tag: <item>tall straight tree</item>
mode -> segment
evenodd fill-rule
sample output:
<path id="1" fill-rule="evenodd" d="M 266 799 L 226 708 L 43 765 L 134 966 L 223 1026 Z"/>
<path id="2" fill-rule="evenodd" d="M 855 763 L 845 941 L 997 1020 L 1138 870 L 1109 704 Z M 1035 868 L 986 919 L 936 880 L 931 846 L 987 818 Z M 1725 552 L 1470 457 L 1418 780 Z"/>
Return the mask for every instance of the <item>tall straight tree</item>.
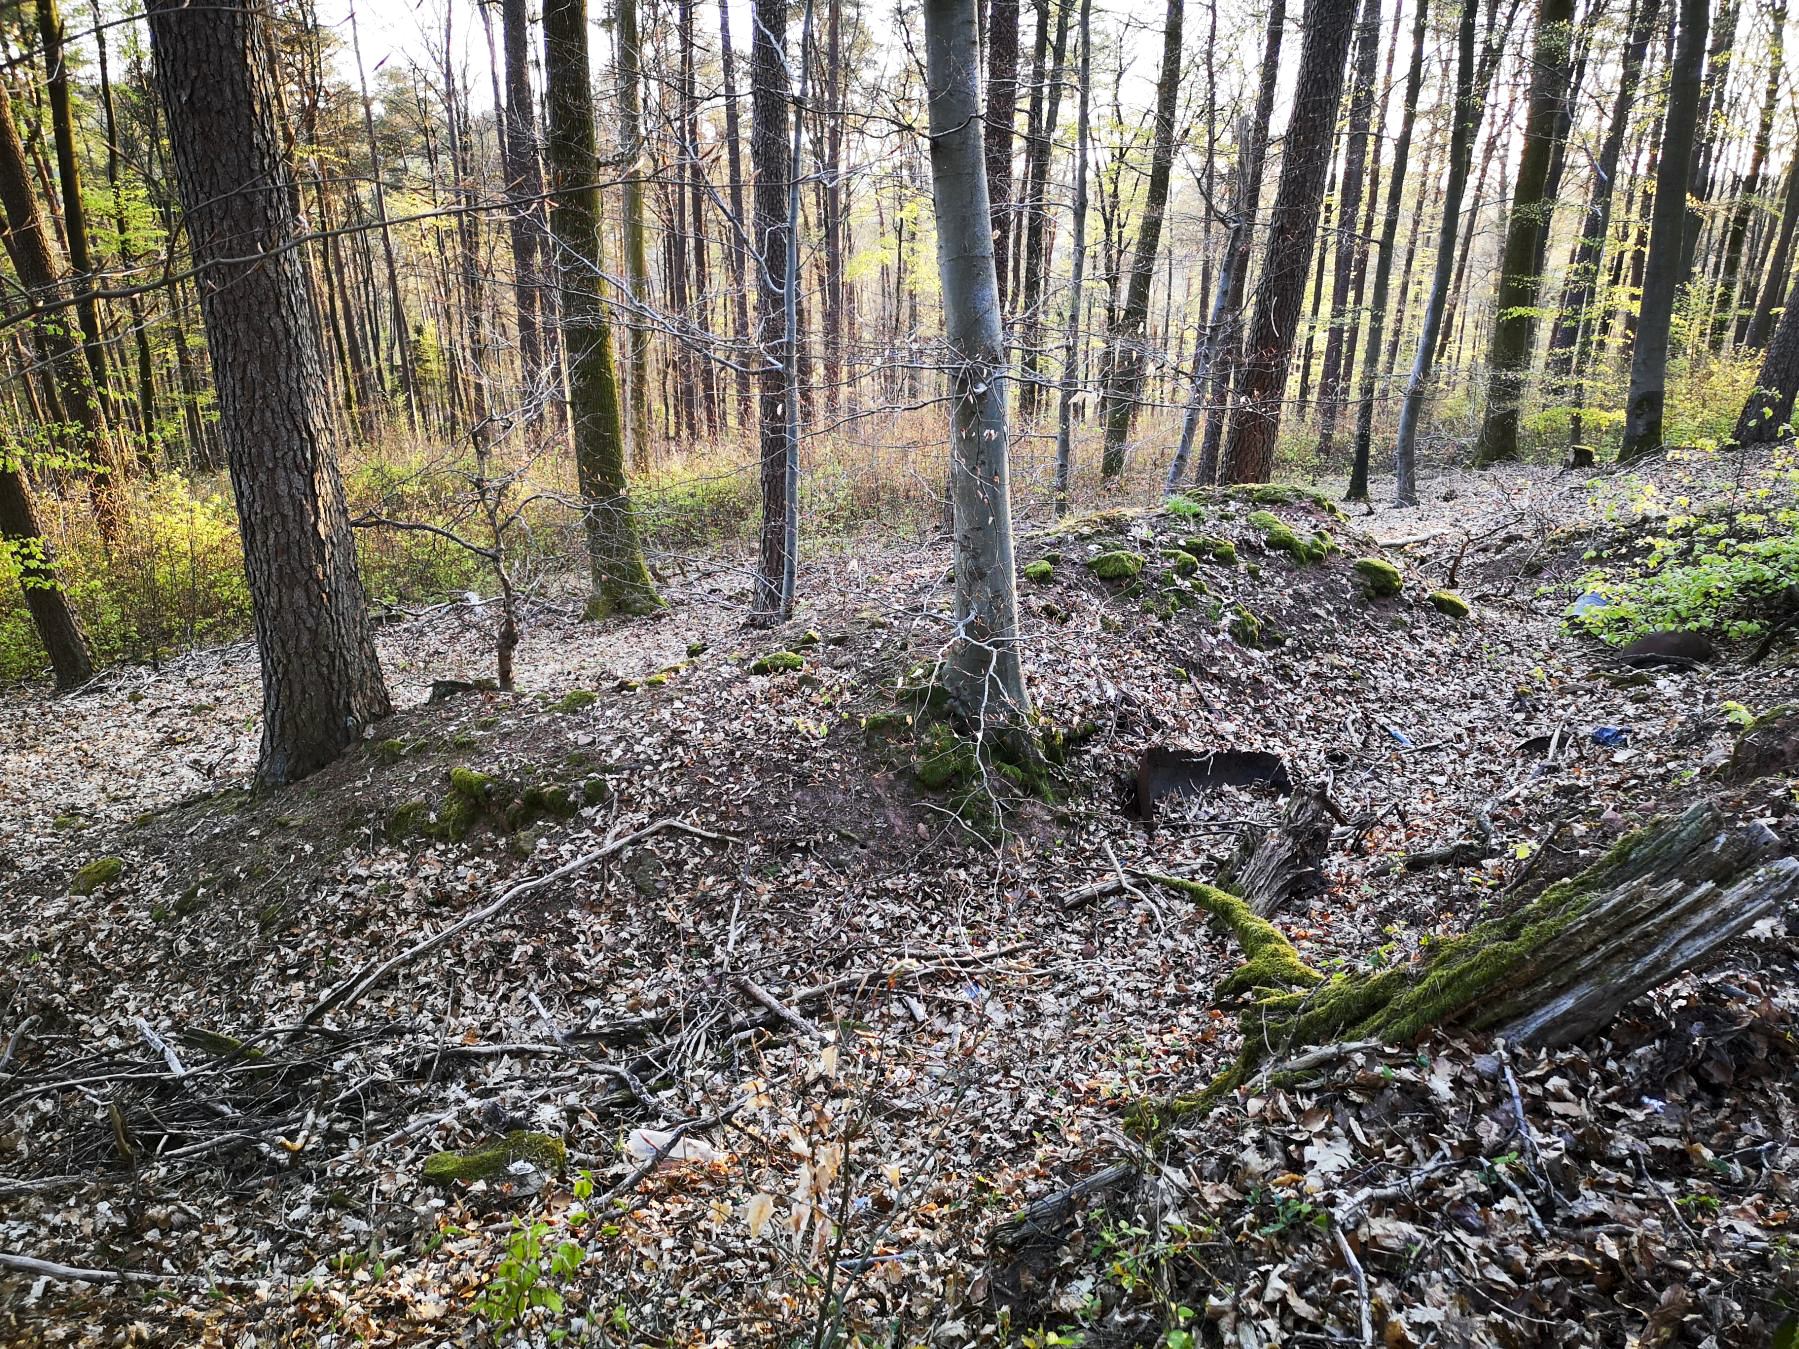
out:
<path id="1" fill-rule="evenodd" d="M 1345 73 L 1345 62 L 1356 19 L 1356 0 L 1309 0 L 1294 105 L 1285 137 L 1282 168 L 1241 375 L 1240 399 L 1232 413 L 1222 466 L 1222 480 L 1231 483 L 1267 482 L 1271 472 L 1290 360 L 1315 238 Z"/>
<path id="2" fill-rule="evenodd" d="M 1053 138 L 1059 121 L 1069 23 L 1075 0 L 1057 0 L 1054 43 L 1047 89 L 1035 87 L 1031 100 L 1032 118 L 1026 157 L 1028 194 L 1024 206 L 1023 274 L 1014 309 L 1022 313 L 1020 411 L 1025 419 L 1035 418 L 1044 394 L 1040 376 L 1043 304 L 1048 269 L 1047 242 L 1050 237 L 1047 182 Z M 1038 0 L 1038 23 L 1042 25 L 1050 0 Z"/>
<path id="3" fill-rule="evenodd" d="M 627 490 L 618 385 L 607 308 L 601 293 L 598 168 L 585 0 L 546 0 L 543 10 L 548 162 L 552 205 L 550 227 L 556 254 L 569 388 L 570 418 L 591 572 L 587 617 L 596 618 L 619 612 L 644 615 L 661 607 L 641 551 L 635 511 Z"/>
<path id="4" fill-rule="evenodd" d="M 1631 366 L 1620 459 L 1626 461 L 1659 449 L 1662 445 L 1667 359 L 1675 296 L 1683 276 L 1683 233 L 1689 225 L 1687 187 L 1693 155 L 1710 0 L 1681 0 L 1678 44 L 1671 71 L 1657 173 L 1652 217 Z"/>
<path id="5" fill-rule="evenodd" d="M 39 527 L 21 452 L 13 445 L 0 446 L 0 551 L 17 572 L 26 606 L 50 662 L 57 689 L 66 691 L 84 683 L 94 674 L 90 648 L 79 618 L 60 580 L 55 553 Z"/>
<path id="6" fill-rule="evenodd" d="M 1460 213 L 1472 164 L 1474 144 L 1482 117 L 1491 62 L 1485 60 L 1478 83 L 1475 66 L 1475 29 L 1481 0 L 1464 0 L 1457 30 L 1457 57 L 1449 164 L 1444 191 L 1433 279 L 1424 310 L 1416 353 L 1402 404 L 1395 442 L 1395 494 L 1398 505 L 1416 505 L 1415 442 L 1452 285 Z"/>
<path id="7" fill-rule="evenodd" d="M 754 181 L 750 260 L 757 274 L 756 350 L 762 515 L 755 610 L 766 619 L 789 614 L 794 597 L 797 502 L 793 497 L 798 465 L 790 381 L 794 370 L 787 325 L 788 261 L 793 246 L 788 197 L 794 167 L 791 161 L 788 101 L 790 89 L 784 50 L 787 30 L 787 0 L 756 0 L 752 6 L 750 158 Z"/>
<path id="8" fill-rule="evenodd" d="M 1754 348 L 1763 347 L 1773 329 L 1774 310 L 1785 294 L 1792 245 L 1799 222 L 1799 149 L 1795 149 L 1783 195 L 1783 205 L 1775 243 L 1758 299 L 1753 307 L 1753 315 L 1740 339 L 1741 344 Z"/>
<path id="9" fill-rule="evenodd" d="M 229 469 L 237 503 L 262 674 L 263 730 L 257 781 L 267 787 L 291 782 L 323 766 L 390 709 L 370 625 L 336 459 L 335 418 L 326 402 L 321 333 L 296 237 L 295 182 L 283 146 L 275 63 L 263 11 L 241 6 L 188 7 L 183 0 L 153 0 L 149 8 L 151 41 L 213 366 Z"/>
<path id="10" fill-rule="evenodd" d="M 617 45 L 617 97 L 621 150 L 626 166 L 621 187 L 620 227 L 627 289 L 631 310 L 625 325 L 626 367 L 625 390 L 628 411 L 625 419 L 631 455 L 639 470 L 649 463 L 649 331 L 645 311 L 649 301 L 649 278 L 645 240 L 643 177 L 644 148 L 641 103 L 642 74 L 636 0 L 615 0 L 614 22 Z"/>
<path id="11" fill-rule="evenodd" d="M 519 352 L 525 378 L 537 394 L 547 396 L 550 379 L 546 367 L 544 334 L 548 293 L 543 283 L 539 230 L 542 178 L 534 100 L 529 70 L 529 21 L 526 0 L 500 0 L 505 99 L 502 117 L 502 162 L 513 203 L 508 213 L 508 239 L 514 264 Z M 532 399 L 534 416 L 541 399 Z M 553 405 L 555 398 L 542 398 Z"/>
<path id="12" fill-rule="evenodd" d="M 1769 60 L 1763 104 L 1752 146 L 1750 163 L 1742 180 L 1728 230 L 1719 285 L 1722 304 L 1717 313 L 1711 338 L 1713 349 L 1721 347 L 1733 330 L 1745 333 L 1753 298 L 1739 310 L 1734 310 L 1744 251 L 1758 199 L 1782 92 L 1783 40 L 1787 19 L 1787 0 L 1774 0 L 1770 7 L 1771 30 Z"/>
<path id="13" fill-rule="evenodd" d="M 977 738 L 990 737 L 1012 753 L 1028 741 L 1029 698 L 1023 681 L 1009 495 L 1004 343 L 978 101 L 978 34 L 974 0 L 924 0 L 931 167 L 945 333 L 951 358 L 950 470 L 955 542 L 956 625 L 944 681 L 953 709 Z"/>
<path id="14" fill-rule="evenodd" d="M 1428 23 L 1428 0 L 1414 0 L 1415 9 L 1412 51 L 1406 81 L 1399 137 L 1395 143 L 1393 167 L 1370 304 L 1369 329 L 1360 382 L 1352 471 L 1345 498 L 1352 501 L 1367 500 L 1372 441 L 1372 425 L 1393 260 L 1418 100 L 1420 94 Z"/>
<path id="15" fill-rule="evenodd" d="M 1538 7 L 1524 138 L 1507 226 L 1496 300 L 1497 310 L 1489 349 L 1487 406 L 1474 448 L 1474 464 L 1479 468 L 1518 458 L 1522 404 L 1537 327 L 1536 309 L 1541 282 L 1540 262 L 1555 203 L 1548 187 L 1557 146 L 1566 136 L 1564 106 L 1570 97 L 1574 0 L 1542 0 Z"/>
<path id="16" fill-rule="evenodd" d="M 1085 274 L 1091 74 L 1091 0 L 1080 0 L 1079 41 L 1075 158 L 1072 209 L 1071 272 L 1063 341 L 1063 364 L 1058 402 L 1054 497 L 1056 515 L 1067 515 L 1073 468 L 1072 435 L 1073 405 L 1079 382 L 1079 341 Z"/>
<path id="17" fill-rule="evenodd" d="M 986 52 L 988 71 L 983 143 L 992 218 L 995 264 L 999 296 L 1003 305 L 1008 291 L 1007 265 L 1009 232 L 1012 222 L 1012 149 L 1016 108 L 1018 55 L 1019 0 L 987 0 L 988 30 Z"/>
<path id="18" fill-rule="evenodd" d="M 731 298 L 736 356 L 734 362 L 739 426 L 746 429 L 750 426 L 751 408 L 749 361 L 743 358 L 742 347 L 750 337 L 747 295 L 747 250 L 744 239 L 748 224 L 744 210 L 742 157 L 729 0 L 718 0 L 726 149 L 729 176 L 728 197 L 731 212 L 730 251 L 733 281 Z"/>
<path id="19" fill-rule="evenodd" d="M 1135 417 L 1147 361 L 1149 301 L 1166 210 L 1174 149 L 1175 123 L 1182 60 L 1181 37 L 1184 0 L 1167 0 L 1161 70 L 1157 86 L 1154 136 L 1149 178 L 1124 302 L 1108 335 L 1109 353 L 1104 401 L 1104 437 L 1102 475 L 1113 480 L 1123 472 L 1126 446 Z"/>

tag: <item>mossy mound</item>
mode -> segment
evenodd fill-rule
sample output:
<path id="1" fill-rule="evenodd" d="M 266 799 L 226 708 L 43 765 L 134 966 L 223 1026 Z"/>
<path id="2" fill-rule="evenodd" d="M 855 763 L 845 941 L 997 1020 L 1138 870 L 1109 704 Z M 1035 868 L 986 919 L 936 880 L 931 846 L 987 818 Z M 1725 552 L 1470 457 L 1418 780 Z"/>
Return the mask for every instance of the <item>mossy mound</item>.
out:
<path id="1" fill-rule="evenodd" d="M 1176 575 L 1186 576 L 1195 573 L 1199 568 L 1199 558 L 1192 553 L 1183 549 L 1172 548 L 1162 550 L 1162 555 Z"/>
<path id="2" fill-rule="evenodd" d="M 69 880 L 68 891 L 71 895 L 88 896 L 100 888 L 118 879 L 123 873 L 125 864 L 120 856 L 105 856 L 89 862 L 78 869 Z"/>
<path id="3" fill-rule="evenodd" d="M 1791 774 L 1799 770 L 1799 704 L 1782 704 L 1763 712 L 1742 729 L 1724 771 L 1732 781 L 1746 781 L 1774 774 Z"/>
<path id="4" fill-rule="evenodd" d="M 1229 489 L 1240 498 L 1260 506 L 1308 504 L 1340 522 L 1348 519 L 1336 501 L 1321 493 L 1312 490 L 1284 484 L 1265 483 L 1245 486 Z"/>
<path id="5" fill-rule="evenodd" d="M 915 775 L 920 784 L 930 791 L 941 791 L 955 784 L 978 776 L 980 766 L 973 742 L 955 734 L 945 723 L 934 723 L 927 729 L 920 745 L 920 757 L 915 767 Z"/>
<path id="6" fill-rule="evenodd" d="M 553 1135 L 516 1129 L 491 1143 L 460 1151 L 442 1151 L 427 1157 L 422 1168 L 423 1179 L 434 1184 L 470 1183 L 500 1179 L 506 1175 L 513 1163 L 524 1162 L 542 1172 L 560 1174 L 566 1170 L 567 1156 L 564 1141 Z"/>
<path id="7" fill-rule="evenodd" d="M 1319 561 L 1338 550 L 1333 540 L 1324 531 L 1316 531 L 1309 537 L 1303 538 L 1287 524 L 1268 511 L 1258 510 L 1247 516 L 1247 522 L 1261 534 L 1266 547 L 1273 551 L 1284 552 L 1297 564 L 1302 566 Z"/>
<path id="8" fill-rule="evenodd" d="M 1054 578 L 1054 565 L 1046 559 L 1037 559 L 1027 564 L 1022 570 L 1022 574 L 1025 579 L 1037 584 L 1050 584 Z"/>
<path id="9" fill-rule="evenodd" d="M 1441 589 L 1432 591 L 1427 597 L 1428 602 L 1440 612 L 1459 620 L 1468 618 L 1471 613 L 1471 607 L 1465 599 L 1455 592 Z"/>
<path id="10" fill-rule="evenodd" d="M 588 778 L 581 786 L 579 801 L 572 786 L 551 781 L 527 786 L 461 765 L 449 769 L 449 790 L 437 805 L 417 798 L 401 803 L 389 813 L 383 832 L 392 843 L 418 837 L 457 843 L 484 820 L 503 833 L 515 834 L 546 818 L 572 819 L 584 804 L 593 805 L 610 798 L 610 787 L 603 778 Z"/>
<path id="11" fill-rule="evenodd" d="M 1089 559 L 1087 565 L 1100 579 L 1110 582 L 1132 581 L 1142 573 L 1146 560 L 1141 553 L 1120 549 L 1103 552 Z"/>
<path id="12" fill-rule="evenodd" d="M 1221 565 L 1234 566 L 1238 564 L 1239 558 L 1235 544 L 1228 540 L 1203 536 L 1192 536 L 1182 540 L 1180 545 L 1183 550 L 1195 556 Z"/>
<path id="13" fill-rule="evenodd" d="M 806 663 L 804 657 L 796 652 L 785 650 L 777 650 L 756 658 L 748 666 L 750 673 L 757 675 L 769 675 L 787 673 L 802 669 Z"/>
<path id="14" fill-rule="evenodd" d="M 1362 583 L 1365 593 L 1374 598 L 1388 598 L 1398 595 L 1403 588 L 1403 575 L 1398 567 L 1382 559 L 1369 557 L 1355 559 L 1353 568 Z"/>
<path id="15" fill-rule="evenodd" d="M 1245 605 L 1238 603 L 1232 606 L 1227 630 L 1234 641 L 1249 649 L 1262 650 L 1279 644 L 1280 638 L 1266 620 Z"/>
<path id="16" fill-rule="evenodd" d="M 551 710 L 558 713 L 573 713 L 591 706 L 597 699 L 597 695 L 592 691 L 584 689 L 573 689 L 551 705 Z"/>

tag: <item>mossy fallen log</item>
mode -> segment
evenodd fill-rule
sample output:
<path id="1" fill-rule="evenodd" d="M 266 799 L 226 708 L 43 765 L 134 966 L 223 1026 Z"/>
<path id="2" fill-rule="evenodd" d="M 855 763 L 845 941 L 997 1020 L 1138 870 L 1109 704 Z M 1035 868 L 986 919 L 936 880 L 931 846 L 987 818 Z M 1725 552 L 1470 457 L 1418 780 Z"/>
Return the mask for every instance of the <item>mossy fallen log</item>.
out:
<path id="1" fill-rule="evenodd" d="M 1271 1062 L 1303 1050 L 1346 1040 L 1409 1044 L 1435 1028 L 1452 1028 L 1497 1034 L 1514 1043 L 1548 1046 L 1569 1043 L 1605 1026 L 1629 1001 L 1698 963 L 1768 914 L 1799 901 L 1799 859 L 1776 856 L 1780 842 L 1764 825 L 1730 825 L 1712 803 L 1699 803 L 1677 818 L 1663 817 L 1628 836 L 1585 872 L 1549 886 L 1528 905 L 1439 944 L 1415 966 L 1326 978 L 1305 964 L 1284 937 L 1237 896 L 1193 880 L 1161 875 L 1154 880 L 1196 900 L 1222 922 L 1244 950 L 1246 962 L 1218 986 L 1220 998 L 1248 989 L 1260 995 L 1242 1015 L 1243 1049 L 1236 1064 L 1196 1098 L 1174 1102 L 1176 1113 L 1209 1104 Z"/>

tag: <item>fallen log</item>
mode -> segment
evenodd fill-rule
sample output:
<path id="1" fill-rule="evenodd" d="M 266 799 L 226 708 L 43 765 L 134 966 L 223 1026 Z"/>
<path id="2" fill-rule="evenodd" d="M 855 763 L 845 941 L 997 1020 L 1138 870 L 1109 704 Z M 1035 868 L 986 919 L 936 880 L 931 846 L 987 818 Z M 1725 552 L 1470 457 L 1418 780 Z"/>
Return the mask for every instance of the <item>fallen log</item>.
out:
<path id="1" fill-rule="evenodd" d="M 1242 1016 L 1244 1046 L 1236 1065 L 1176 1111 L 1208 1105 L 1274 1059 L 1348 1039 L 1408 1044 L 1437 1028 L 1490 1032 L 1514 1043 L 1548 1047 L 1569 1043 L 1605 1026 L 1633 998 L 1707 959 L 1718 948 L 1776 910 L 1799 903 L 1799 859 L 1777 856 L 1780 841 L 1762 824 L 1729 824 L 1715 805 L 1702 801 L 1677 818 L 1662 817 L 1622 840 L 1598 862 L 1576 876 L 1551 884 L 1527 905 L 1441 944 L 1411 967 L 1325 978 L 1303 962 L 1284 937 L 1237 896 L 1196 881 L 1161 875 L 1153 879 L 1196 900 L 1227 928 L 1245 951 L 1246 963 L 1220 984 L 1219 997 L 1247 989 L 1259 995 Z"/>

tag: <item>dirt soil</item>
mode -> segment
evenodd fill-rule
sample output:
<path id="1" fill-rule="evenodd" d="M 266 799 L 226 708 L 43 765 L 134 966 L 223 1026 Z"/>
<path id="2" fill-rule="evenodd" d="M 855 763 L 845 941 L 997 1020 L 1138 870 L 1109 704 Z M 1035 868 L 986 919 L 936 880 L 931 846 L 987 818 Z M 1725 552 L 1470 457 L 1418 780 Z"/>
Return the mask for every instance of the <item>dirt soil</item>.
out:
<path id="1" fill-rule="evenodd" d="M 1071 748 L 1049 800 L 1025 798 L 997 769 L 932 789 L 922 686 L 949 632 L 949 546 L 872 546 L 811 561 L 797 619 L 775 631 L 745 625 L 740 572 L 673 587 L 666 616 L 587 626 L 564 595 L 532 611 L 512 694 L 475 690 L 428 703 L 432 681 L 489 674 L 489 614 L 458 604 L 383 630 L 382 656 L 400 712 L 338 763 L 284 792 L 247 794 L 258 734 L 255 652 L 240 646 L 112 674 L 78 697 L 9 692 L 0 727 L 0 1176 L 0 1252 L 130 1277 L 113 1284 L 0 1266 L 0 1339 L 19 1344 L 611 1344 L 1758 1345 L 1795 1310 L 1795 921 L 1764 923 L 1711 970 L 1640 999 L 1600 1038 L 1547 1055 L 1448 1034 L 1417 1048 L 1356 1050 L 1296 1089 L 1252 1089 L 1143 1147 L 1132 1108 L 1201 1088 L 1236 1052 L 1236 1018 L 1211 993 L 1240 955 L 1177 894 L 1119 880 L 1151 868 L 1209 877 L 1243 830 L 1268 828 L 1282 805 L 1271 789 L 1225 789 L 1136 821 L 1125 779 L 1149 745 L 1278 751 L 1296 781 L 1324 784 L 1342 815 L 1319 894 L 1278 921 L 1306 960 L 1326 972 L 1416 961 L 1429 943 L 1596 859 L 1626 829 L 1710 793 L 1795 845 L 1799 813 L 1791 778 L 1719 785 L 1737 733 L 1723 705 L 1773 706 L 1799 685 L 1794 651 L 1637 678 L 1560 621 L 1596 536 L 1640 527 L 1674 496 L 1730 501 L 1752 488 L 1736 468 L 1700 460 L 1591 484 L 1532 468 L 1433 480 L 1423 507 L 1342 518 L 1303 491 L 1199 497 L 1196 513 L 1117 511 L 1020 536 L 1024 612 L 1031 693 Z M 1004 1215 L 1121 1161 L 1131 1167 L 1050 1239 L 1000 1251 L 992 1236 Z M 527 1131 L 546 1139 L 481 1181 L 427 1179 L 425 1159 Z M 1483 861 L 1406 870 L 1402 856 L 1458 841 L 1482 813 L 1495 829 Z M 1352 563 L 1373 556 L 1402 569 L 1401 593 L 1374 599 Z M 1303 562 L 1268 544 L 1264 509 L 1325 555 Z M 1113 551 L 1141 556 L 1141 575 L 1106 581 L 1089 563 Z M 1195 536 L 1233 544 L 1235 563 L 1180 547 Z M 1470 602 L 1465 620 L 1428 600 L 1441 587 Z M 799 656 L 798 669 L 752 672 L 772 652 Z"/>

